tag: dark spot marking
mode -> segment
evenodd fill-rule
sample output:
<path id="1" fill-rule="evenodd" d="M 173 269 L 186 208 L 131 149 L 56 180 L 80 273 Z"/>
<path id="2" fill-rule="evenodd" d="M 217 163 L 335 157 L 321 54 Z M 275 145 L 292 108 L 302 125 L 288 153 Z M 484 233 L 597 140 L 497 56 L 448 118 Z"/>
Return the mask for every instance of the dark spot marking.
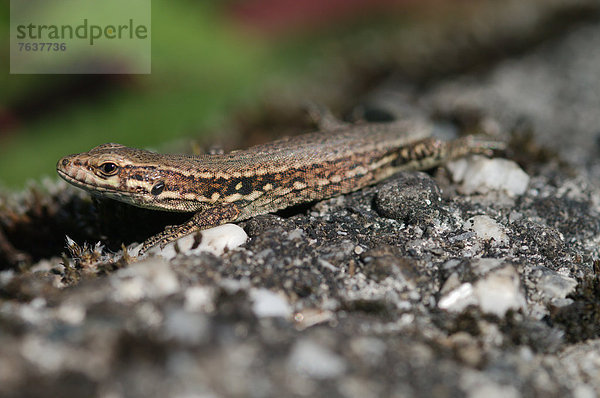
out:
<path id="1" fill-rule="evenodd" d="M 159 181 L 152 187 L 151 192 L 152 195 L 157 196 L 161 193 L 162 193 L 165 187 L 165 185 L 163 181 Z"/>
<path id="2" fill-rule="evenodd" d="M 194 240 L 190 250 L 192 250 L 196 249 L 200 244 L 202 241 L 202 236 L 201 232 L 198 232 L 194 234 Z"/>
<path id="3" fill-rule="evenodd" d="M 130 177 L 135 180 L 142 181 L 144 180 L 144 177 L 142 175 L 138 174 L 135 174 Z"/>
<path id="4" fill-rule="evenodd" d="M 175 241 L 173 246 L 176 253 L 176 254 L 180 254 L 181 252 L 181 248 L 179 247 L 179 243 L 176 241 Z"/>
<path id="5" fill-rule="evenodd" d="M 279 173 L 275 173 L 277 174 L 267 174 L 261 177 L 257 180 L 257 184 L 262 187 L 263 187 L 268 184 L 270 184 L 274 186 L 275 187 L 282 177 Z"/>

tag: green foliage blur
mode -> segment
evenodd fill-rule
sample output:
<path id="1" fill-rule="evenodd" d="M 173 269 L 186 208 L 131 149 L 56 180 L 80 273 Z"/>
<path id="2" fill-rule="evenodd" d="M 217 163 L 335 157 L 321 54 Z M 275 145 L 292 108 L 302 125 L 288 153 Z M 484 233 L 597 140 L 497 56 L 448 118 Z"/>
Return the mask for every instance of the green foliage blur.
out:
<path id="1" fill-rule="evenodd" d="M 28 179 L 38 179 L 44 175 L 55 177 L 55 162 L 63 155 L 87 150 L 99 144 L 113 142 L 139 147 L 158 147 L 163 143 L 217 129 L 234 109 L 250 104 L 261 91 L 267 80 L 291 75 L 302 66 L 293 57 L 283 56 L 274 42 L 245 32 L 226 17 L 218 2 L 152 1 L 152 73 L 148 75 L 21 75 L 8 73 L 9 63 L 7 52 L 0 53 L 0 65 L 4 65 L 4 73 L 0 73 L 0 186 L 17 188 L 23 186 Z M 7 33 L 9 22 L 8 6 L 0 13 L 0 25 Z M 7 50 L 9 37 L 0 40 Z"/>

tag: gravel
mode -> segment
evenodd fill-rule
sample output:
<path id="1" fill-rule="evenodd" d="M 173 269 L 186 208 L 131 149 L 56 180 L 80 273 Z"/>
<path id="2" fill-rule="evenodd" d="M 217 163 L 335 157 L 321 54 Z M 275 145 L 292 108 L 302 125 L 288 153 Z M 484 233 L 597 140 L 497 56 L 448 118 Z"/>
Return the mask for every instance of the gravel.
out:
<path id="1" fill-rule="evenodd" d="M 97 245 L 83 245 L 81 237 L 68 244 L 73 256 L 44 258 L 30 267 L 0 271 L 0 396 L 199 397 L 241 396 L 424 397 L 508 397 L 531 396 L 584 398 L 600 395 L 600 199 L 600 172 L 597 140 L 598 124 L 600 24 L 592 24 L 574 30 L 523 55 L 502 62 L 482 74 L 446 78 L 421 90 L 417 107 L 446 125 L 455 119 L 486 131 L 490 125 L 499 137 L 511 143 L 504 159 L 465 158 L 460 179 L 455 165 L 425 173 L 404 173 L 368 189 L 277 214 L 263 215 L 238 224 L 249 238 L 240 246 L 223 248 L 218 252 L 173 252 L 168 259 L 155 256 L 135 263 L 129 254 Z M 81 225 L 93 225 L 94 208 L 59 182 L 47 196 L 65 209 L 78 209 Z M 532 136 L 522 145 L 524 119 Z M 387 91 L 406 89 L 388 80 Z"/>

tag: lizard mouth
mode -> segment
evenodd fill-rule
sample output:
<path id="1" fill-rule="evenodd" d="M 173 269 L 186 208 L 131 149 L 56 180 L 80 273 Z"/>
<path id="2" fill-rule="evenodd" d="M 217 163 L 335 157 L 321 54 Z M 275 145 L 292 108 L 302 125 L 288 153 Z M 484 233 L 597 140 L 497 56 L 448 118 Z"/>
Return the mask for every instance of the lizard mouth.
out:
<path id="1" fill-rule="evenodd" d="M 100 185 L 89 182 L 84 179 L 80 179 L 75 177 L 63 170 L 57 168 L 57 172 L 62 179 L 75 186 L 90 192 L 93 194 L 98 193 L 116 193 L 118 192 L 115 188 Z"/>
<path id="2" fill-rule="evenodd" d="M 57 172 L 60 177 L 71 184 L 72 184 L 80 188 L 87 188 L 91 186 L 75 178 L 66 172 L 62 170 L 57 168 Z"/>
<path id="3" fill-rule="evenodd" d="M 142 196 L 138 193 L 125 193 L 116 188 L 109 185 L 100 185 L 96 183 L 88 181 L 85 174 L 82 178 L 75 177 L 59 167 L 58 166 L 57 172 L 61 178 L 78 188 L 82 189 L 95 196 L 108 198 L 140 207 L 149 207 L 141 205 L 144 201 Z"/>
<path id="4" fill-rule="evenodd" d="M 60 169 L 57 169 L 57 173 L 58 173 L 60 177 L 69 183 L 76 186 L 76 187 L 84 189 L 93 189 L 102 190 L 102 187 L 94 186 L 91 184 L 76 178 L 64 171 Z"/>

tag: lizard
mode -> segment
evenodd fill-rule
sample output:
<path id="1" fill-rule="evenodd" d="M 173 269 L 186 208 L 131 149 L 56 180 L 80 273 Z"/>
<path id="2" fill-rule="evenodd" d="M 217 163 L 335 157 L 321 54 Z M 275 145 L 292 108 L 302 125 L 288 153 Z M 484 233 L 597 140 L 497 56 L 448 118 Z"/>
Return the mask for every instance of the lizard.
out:
<path id="1" fill-rule="evenodd" d="M 176 154 L 162 154 L 111 143 L 100 145 L 86 152 L 63 157 L 57 163 L 57 172 L 64 180 L 97 196 L 111 198 L 140 207 L 167 211 L 195 213 L 188 221 L 180 225 L 166 227 L 164 231 L 147 239 L 138 253 L 139 257 L 153 246 L 166 244 L 191 233 L 230 222 L 242 221 L 261 214 L 270 213 L 298 204 L 316 201 L 355 191 L 383 180 L 400 171 L 430 169 L 456 158 L 475 153 L 491 155 L 493 150 L 503 148 L 502 142 L 479 139 L 472 135 L 446 141 L 431 137 L 431 124 L 423 119 L 406 119 L 388 123 L 346 124 L 323 118 L 321 124 L 326 129 L 223 154 L 188 155 Z"/>

